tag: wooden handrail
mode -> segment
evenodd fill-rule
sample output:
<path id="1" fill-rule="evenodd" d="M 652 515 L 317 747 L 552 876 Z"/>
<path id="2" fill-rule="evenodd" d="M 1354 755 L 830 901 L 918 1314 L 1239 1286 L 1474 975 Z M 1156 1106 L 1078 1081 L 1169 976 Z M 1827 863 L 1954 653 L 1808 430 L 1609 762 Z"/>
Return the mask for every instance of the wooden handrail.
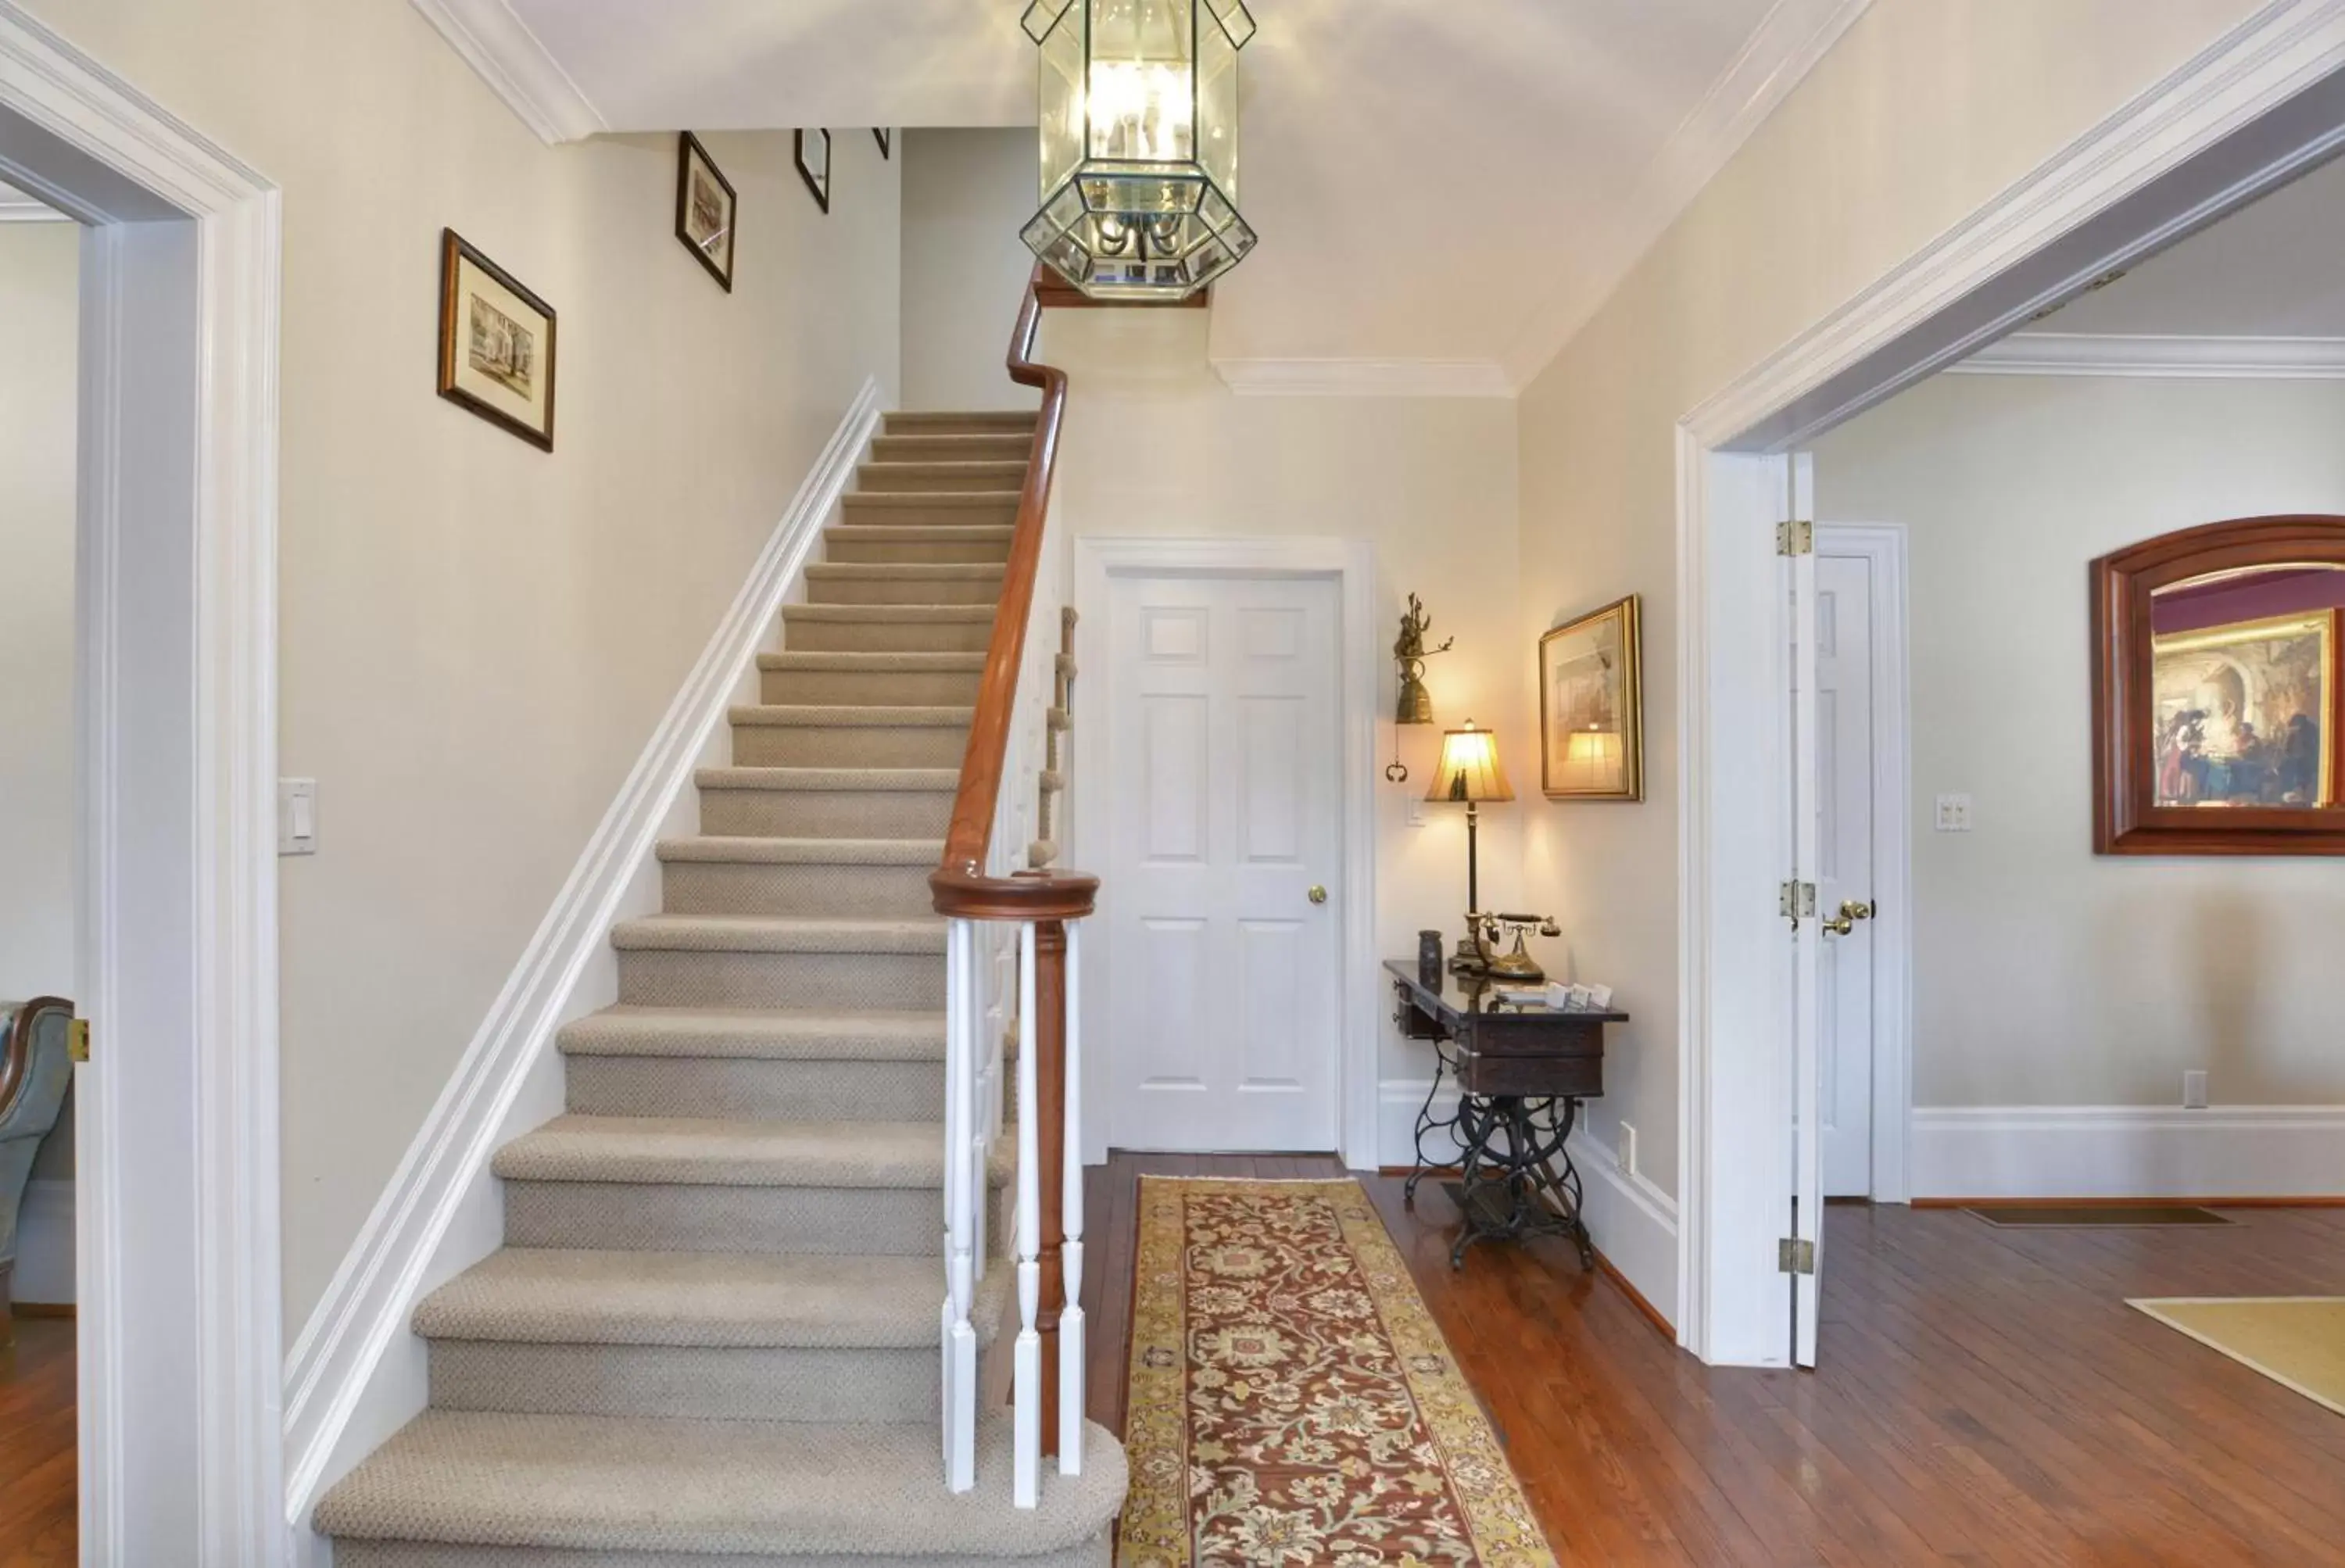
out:
<path id="1" fill-rule="evenodd" d="M 1043 392 L 1008 560 L 941 862 L 929 880 L 936 911 L 948 917 L 1009 921 L 1079 919 L 1091 913 L 1098 879 L 1079 873 L 1040 871 L 999 878 L 987 875 L 986 865 L 1004 769 L 1037 574 L 1040 566 L 1067 385 L 1063 372 L 1031 359 L 1041 321 L 1043 267 L 1038 263 L 1028 285 L 1005 361 L 1012 382 Z"/>

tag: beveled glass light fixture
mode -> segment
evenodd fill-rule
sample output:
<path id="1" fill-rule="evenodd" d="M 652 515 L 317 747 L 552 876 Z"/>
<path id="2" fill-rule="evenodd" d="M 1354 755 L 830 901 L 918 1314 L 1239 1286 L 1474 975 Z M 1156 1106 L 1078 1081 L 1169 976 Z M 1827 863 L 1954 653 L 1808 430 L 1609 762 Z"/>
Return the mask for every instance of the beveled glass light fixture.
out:
<path id="1" fill-rule="evenodd" d="M 1168 300 L 1192 295 L 1251 250 L 1257 238 L 1237 209 L 1238 55 L 1255 30 L 1243 0 L 1031 0 L 1022 25 L 1040 47 L 1039 90 L 1041 206 L 1020 234 L 1029 248 L 1083 294 L 1100 300 Z"/>

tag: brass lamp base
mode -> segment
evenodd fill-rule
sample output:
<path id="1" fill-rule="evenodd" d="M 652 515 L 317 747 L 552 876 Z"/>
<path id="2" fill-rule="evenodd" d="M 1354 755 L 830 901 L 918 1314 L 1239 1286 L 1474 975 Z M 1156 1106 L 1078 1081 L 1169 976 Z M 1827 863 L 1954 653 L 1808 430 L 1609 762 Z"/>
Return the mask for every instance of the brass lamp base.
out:
<path id="1" fill-rule="evenodd" d="M 1480 977 L 1487 971 L 1487 962 L 1475 937 L 1469 934 L 1458 938 L 1456 952 L 1447 963 L 1450 972 L 1462 976 Z"/>

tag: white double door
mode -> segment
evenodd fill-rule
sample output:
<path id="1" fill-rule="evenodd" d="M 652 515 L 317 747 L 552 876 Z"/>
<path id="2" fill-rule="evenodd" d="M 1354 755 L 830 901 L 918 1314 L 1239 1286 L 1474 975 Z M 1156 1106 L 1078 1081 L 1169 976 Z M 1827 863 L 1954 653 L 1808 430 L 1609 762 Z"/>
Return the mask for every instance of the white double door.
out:
<path id="1" fill-rule="evenodd" d="M 1111 575 L 1104 638 L 1111 666 L 1090 689 L 1101 699 L 1083 721 L 1107 727 L 1108 777 L 1082 779 L 1109 832 L 1100 905 L 1107 940 L 1104 1006 L 1094 1056 L 1108 1073 L 1110 1143 L 1134 1149 L 1320 1151 L 1336 1147 L 1342 910 L 1340 602 L 1337 580 L 1327 575 Z"/>

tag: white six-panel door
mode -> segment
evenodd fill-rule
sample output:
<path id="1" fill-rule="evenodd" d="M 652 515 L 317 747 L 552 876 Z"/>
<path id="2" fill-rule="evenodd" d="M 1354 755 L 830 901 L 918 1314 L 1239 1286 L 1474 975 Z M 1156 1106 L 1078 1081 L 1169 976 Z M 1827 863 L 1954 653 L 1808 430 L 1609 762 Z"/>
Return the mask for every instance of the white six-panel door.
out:
<path id="1" fill-rule="evenodd" d="M 1828 555 L 1820 546 L 1816 558 L 1817 803 L 1819 813 L 1817 881 L 1819 914 L 1832 917 L 1845 902 L 1870 903 L 1873 898 L 1873 793 L 1872 564 L 1866 557 Z M 1819 1071 L 1824 1195 L 1834 1197 L 1872 1196 L 1873 921 L 1859 919 L 1846 934 L 1827 936 L 1820 952 Z"/>
<path id="2" fill-rule="evenodd" d="M 1109 1142 L 1122 1147 L 1181 1151 L 1335 1149 L 1337 1142 L 1342 821 L 1338 582 L 1328 576 L 1118 575 L 1112 578 L 1104 640 L 1111 662 L 1097 718 L 1108 729 L 1108 778 L 1084 780 L 1109 829 L 1100 911 L 1107 940 L 1103 1028 L 1091 1047 L 1109 1076 Z"/>

